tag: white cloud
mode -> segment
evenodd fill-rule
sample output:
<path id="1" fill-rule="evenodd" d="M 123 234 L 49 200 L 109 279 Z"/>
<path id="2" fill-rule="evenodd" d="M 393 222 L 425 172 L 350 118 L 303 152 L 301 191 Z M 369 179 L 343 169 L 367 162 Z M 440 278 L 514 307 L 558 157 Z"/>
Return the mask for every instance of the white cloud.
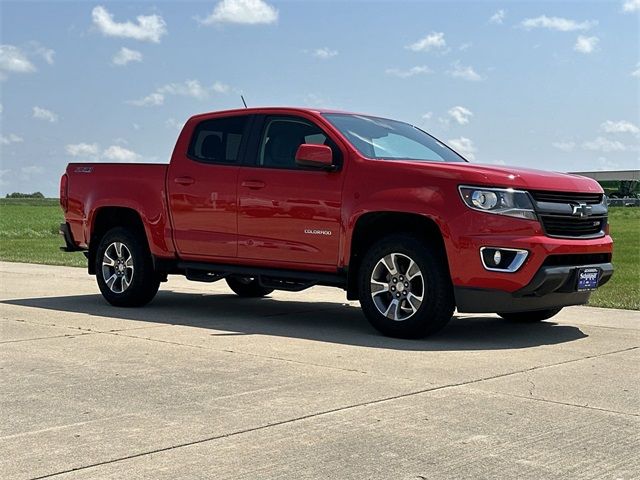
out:
<path id="1" fill-rule="evenodd" d="M 218 93 L 225 94 L 229 92 L 231 88 L 230 86 L 221 82 L 216 82 L 212 85 L 211 89 L 213 92 Z"/>
<path id="2" fill-rule="evenodd" d="M 313 51 L 313 55 L 316 57 L 323 59 L 328 59 L 338 55 L 338 51 L 336 50 L 332 50 L 327 47 L 322 47 L 324 48 L 319 48 Z"/>
<path id="3" fill-rule="evenodd" d="M 261 24 L 271 24 L 276 22 L 278 18 L 278 10 L 262 0 L 221 0 L 214 8 L 211 14 L 199 21 L 205 25 L 209 25 L 223 23 L 230 23 L 250 25 Z"/>
<path id="4" fill-rule="evenodd" d="M 595 36 L 586 37 L 588 36 L 579 35 L 574 46 L 574 50 L 582 53 L 587 54 L 591 53 L 596 50 L 597 46 L 599 42 L 599 38 Z"/>
<path id="5" fill-rule="evenodd" d="M 489 18 L 489 22 L 495 24 L 503 24 L 506 14 L 505 10 L 501 9 L 497 11 Z"/>
<path id="6" fill-rule="evenodd" d="M 123 47 L 112 57 L 112 64 L 119 66 L 124 66 L 132 62 L 142 62 L 143 56 L 141 52 L 124 47 Z"/>
<path id="7" fill-rule="evenodd" d="M 166 24 L 162 17 L 158 15 L 141 15 L 136 17 L 137 23 L 129 21 L 121 23 L 114 21 L 113 15 L 101 6 L 97 6 L 92 11 L 92 16 L 93 22 L 104 35 L 108 36 L 135 39 L 141 41 L 147 41 L 155 43 L 159 43 L 162 36 L 167 33 Z"/>
<path id="8" fill-rule="evenodd" d="M 473 114 L 470 110 L 464 107 L 460 106 L 455 106 L 448 110 L 448 115 L 455 120 L 458 124 L 463 125 L 468 124 Z"/>
<path id="9" fill-rule="evenodd" d="M 165 121 L 165 127 L 180 131 L 184 127 L 184 123 L 179 121 L 174 118 L 169 118 L 169 119 Z"/>
<path id="10" fill-rule="evenodd" d="M 421 118 L 424 120 L 430 120 L 432 118 L 433 114 L 433 112 L 429 111 L 422 115 Z"/>
<path id="11" fill-rule="evenodd" d="M 485 79 L 472 68 L 474 67 L 461 65 L 458 61 L 453 64 L 453 69 L 447 72 L 453 77 L 463 79 L 469 81 L 481 81 Z"/>
<path id="12" fill-rule="evenodd" d="M 638 64 L 635 70 L 632 71 L 631 74 L 632 77 L 640 78 L 640 64 Z"/>
<path id="13" fill-rule="evenodd" d="M 471 161 L 475 160 L 475 154 L 477 150 L 473 143 L 473 141 L 468 138 L 464 137 L 458 137 L 460 138 L 452 139 L 448 140 L 448 144 L 456 151 L 467 159 Z"/>
<path id="14" fill-rule="evenodd" d="M 599 23 L 596 21 L 586 21 L 580 22 L 570 19 L 558 17 L 549 17 L 545 15 L 534 18 L 528 18 L 522 21 L 520 25 L 527 30 L 538 28 L 542 28 L 565 32 L 581 30 L 588 30 Z"/>
<path id="15" fill-rule="evenodd" d="M 640 10 L 640 0 L 625 0 L 622 7 L 623 12 L 628 13 L 635 12 Z"/>
<path id="16" fill-rule="evenodd" d="M 8 145 L 14 143 L 19 143 L 23 142 L 23 138 L 15 134 L 11 133 L 9 134 L 0 136 L 0 144 L 4 145 Z"/>
<path id="17" fill-rule="evenodd" d="M 310 107 L 323 108 L 332 108 L 342 110 L 345 108 L 338 103 L 337 103 L 330 97 L 321 92 L 310 92 L 300 96 L 302 104 Z"/>
<path id="18" fill-rule="evenodd" d="M 135 106 L 159 106 L 164 104 L 165 96 L 161 93 L 154 92 L 144 97 L 137 100 L 133 100 L 126 102 Z"/>
<path id="19" fill-rule="evenodd" d="M 66 145 L 65 149 L 67 153 L 71 156 L 76 157 L 96 157 L 99 152 L 99 146 L 95 143 L 91 144 L 83 143 L 77 144 L 70 144 Z"/>
<path id="20" fill-rule="evenodd" d="M 220 82 L 216 82 L 209 87 L 205 87 L 197 80 L 187 80 L 181 83 L 175 82 L 160 87 L 150 94 L 137 100 L 133 100 L 126 102 L 132 105 L 139 106 L 158 106 L 163 105 L 167 95 L 184 96 L 202 100 L 209 98 L 211 93 L 217 93 L 224 94 L 230 91 L 230 86 Z"/>
<path id="21" fill-rule="evenodd" d="M 4 45 L 0 45 L 0 78 L 5 79 L 8 73 L 28 73 L 35 72 L 36 68 L 23 51 L 15 46 L 6 44 Z"/>
<path id="22" fill-rule="evenodd" d="M 423 66 L 416 66 L 409 68 L 411 69 L 404 70 L 393 68 L 386 69 L 385 72 L 386 74 L 394 76 L 401 78 L 408 78 L 416 75 L 427 74 L 431 73 L 431 70 L 427 66 L 421 65 Z"/>
<path id="23" fill-rule="evenodd" d="M 601 130 L 607 133 L 630 133 L 636 135 L 640 134 L 640 127 L 628 121 L 623 120 L 619 121 L 615 121 L 607 120 L 601 124 Z"/>
<path id="24" fill-rule="evenodd" d="M 51 65 L 55 64 L 54 63 L 55 50 L 47 48 L 39 45 L 40 44 L 35 43 L 35 53 L 43 58 L 47 64 Z"/>
<path id="25" fill-rule="evenodd" d="M 570 152 L 574 150 L 577 144 L 573 141 L 560 141 L 558 142 L 554 142 L 553 141 L 552 146 L 562 151 L 566 152 Z"/>
<path id="26" fill-rule="evenodd" d="M 51 123 L 56 123 L 60 117 L 56 113 L 47 109 L 35 106 L 33 108 L 33 115 L 32 113 L 33 118 L 39 119 L 47 121 Z"/>
<path id="27" fill-rule="evenodd" d="M 584 142 L 582 146 L 585 150 L 608 152 L 614 152 L 625 151 L 627 150 L 627 146 L 621 142 L 616 140 L 611 140 L 604 137 L 598 137 L 591 141 Z"/>
<path id="28" fill-rule="evenodd" d="M 203 99 L 208 96 L 208 92 L 206 88 L 202 86 L 198 80 L 186 80 L 185 82 L 179 83 L 171 83 L 159 88 L 156 92 L 163 94 L 186 96 L 199 99 Z"/>
<path id="29" fill-rule="evenodd" d="M 141 156 L 133 151 L 118 145 L 112 145 L 103 151 L 102 155 L 105 159 L 116 162 L 134 162 L 139 160 Z"/>
<path id="30" fill-rule="evenodd" d="M 4 105 L 0 104 L 0 113 L 4 112 L 3 111 L 3 106 Z"/>
<path id="31" fill-rule="evenodd" d="M 444 38 L 444 33 L 440 32 L 431 32 L 431 33 L 414 43 L 406 46 L 407 49 L 418 52 L 421 51 L 428 51 L 436 49 L 442 49 L 446 47 L 446 42 Z"/>
<path id="32" fill-rule="evenodd" d="M 98 161 L 102 160 L 114 162 L 133 162 L 138 161 L 143 157 L 131 150 L 118 145 L 112 145 L 102 151 L 97 143 L 89 144 L 85 143 L 84 143 L 66 145 L 65 150 L 71 156 L 76 157 L 80 157 L 87 161 Z"/>

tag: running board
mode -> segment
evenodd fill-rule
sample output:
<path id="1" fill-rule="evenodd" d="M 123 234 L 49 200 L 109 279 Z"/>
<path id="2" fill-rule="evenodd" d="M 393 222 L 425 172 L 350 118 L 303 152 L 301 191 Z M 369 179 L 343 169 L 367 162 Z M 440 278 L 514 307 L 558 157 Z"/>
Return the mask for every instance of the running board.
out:
<path id="1" fill-rule="evenodd" d="M 304 290 L 316 284 L 316 281 L 307 280 L 303 280 L 292 278 L 284 278 L 259 275 L 259 281 L 260 285 L 266 288 L 296 292 Z"/>
<path id="2" fill-rule="evenodd" d="M 266 288 L 291 291 L 300 291 L 315 285 L 321 285 L 345 288 L 347 283 L 346 275 L 338 273 L 333 274 L 329 273 L 266 268 L 237 265 L 218 264 L 199 262 L 183 262 L 177 262 L 177 269 L 183 273 L 190 280 L 205 282 L 214 282 L 231 275 L 238 275 L 258 278 L 261 285 Z"/>
<path id="3" fill-rule="evenodd" d="M 202 282 L 212 283 L 221 279 L 225 277 L 226 275 L 222 273 L 214 272 L 210 272 L 202 270 L 198 270 L 189 268 L 185 270 L 185 276 L 188 280 Z"/>

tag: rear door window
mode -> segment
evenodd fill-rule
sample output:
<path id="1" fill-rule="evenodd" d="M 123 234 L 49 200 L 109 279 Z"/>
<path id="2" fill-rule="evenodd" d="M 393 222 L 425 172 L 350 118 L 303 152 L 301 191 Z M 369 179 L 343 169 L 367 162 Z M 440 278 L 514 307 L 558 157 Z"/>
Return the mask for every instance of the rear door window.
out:
<path id="1" fill-rule="evenodd" d="M 200 162 L 222 164 L 236 164 L 240 163 L 240 147 L 246 132 L 249 116 L 239 116 L 218 118 L 203 121 L 196 126 L 190 144 L 188 152 L 189 157 Z"/>

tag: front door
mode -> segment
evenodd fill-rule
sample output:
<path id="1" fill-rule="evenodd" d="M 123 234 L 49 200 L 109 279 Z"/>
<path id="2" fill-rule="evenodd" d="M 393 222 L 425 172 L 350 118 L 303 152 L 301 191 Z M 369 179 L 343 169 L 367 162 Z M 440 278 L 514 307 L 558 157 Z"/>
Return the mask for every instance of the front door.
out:
<path id="1" fill-rule="evenodd" d="M 286 116 L 269 116 L 264 119 L 259 141 L 254 151 L 247 153 L 255 157 L 253 165 L 241 167 L 238 180 L 238 256 L 242 258 L 262 260 L 266 266 L 269 262 L 290 263 L 291 267 L 309 265 L 337 265 L 341 225 L 341 196 L 343 177 L 341 169 L 331 172 L 300 167 L 295 162 L 296 149 L 303 143 L 328 144 L 334 151 L 334 163 L 341 163 L 342 154 L 333 140 L 311 121 L 300 117 Z"/>

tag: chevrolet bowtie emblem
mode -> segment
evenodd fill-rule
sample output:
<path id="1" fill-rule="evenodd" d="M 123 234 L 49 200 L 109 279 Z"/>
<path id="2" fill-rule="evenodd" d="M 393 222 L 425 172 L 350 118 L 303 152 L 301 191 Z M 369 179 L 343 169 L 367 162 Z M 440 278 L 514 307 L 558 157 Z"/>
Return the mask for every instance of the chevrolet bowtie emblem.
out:
<path id="1" fill-rule="evenodd" d="M 580 203 L 578 204 L 573 204 L 572 207 L 572 215 L 581 217 L 581 218 L 589 216 L 591 214 L 592 208 L 591 206 L 584 203 Z"/>

